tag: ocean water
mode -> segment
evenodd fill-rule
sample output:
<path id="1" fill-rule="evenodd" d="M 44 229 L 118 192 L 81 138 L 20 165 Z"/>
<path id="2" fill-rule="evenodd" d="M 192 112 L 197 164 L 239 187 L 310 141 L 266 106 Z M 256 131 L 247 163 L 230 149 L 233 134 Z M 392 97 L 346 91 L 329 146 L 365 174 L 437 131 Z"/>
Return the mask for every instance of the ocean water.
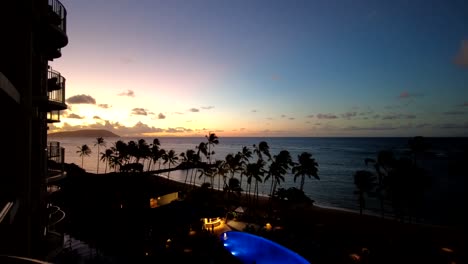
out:
<path id="1" fill-rule="evenodd" d="M 301 138 L 297 137 L 285 138 L 270 138 L 232 137 L 230 138 L 219 138 L 219 144 L 214 146 L 215 154 L 211 160 L 224 159 L 227 154 L 241 152 L 243 145 L 253 149 L 253 145 L 265 140 L 269 144 L 271 155 L 276 155 L 282 150 L 288 150 L 294 162 L 302 152 L 310 152 L 318 163 L 320 180 L 306 178 L 304 189 L 305 194 L 315 201 L 316 205 L 344 210 L 359 211 L 359 206 L 352 177 L 356 171 L 366 169 L 374 172 L 372 165 L 367 166 L 364 161 L 367 157 L 376 159 L 379 150 L 393 150 L 398 156 L 408 150 L 408 138 Z M 432 156 L 421 164 L 426 170 L 431 183 L 427 188 L 425 194 L 426 203 L 423 218 L 419 220 L 437 224 L 444 224 L 456 222 L 454 212 L 464 209 L 465 203 L 466 175 L 459 175 L 452 173 L 452 159 L 459 156 L 468 147 L 468 138 L 426 138 L 430 144 Z M 94 144 L 95 138 L 52 138 L 51 141 L 59 141 L 61 146 L 65 148 L 65 162 L 81 165 L 89 172 L 97 173 L 98 151 Z M 166 150 L 173 150 L 178 154 L 189 149 L 196 150 L 196 146 L 201 142 L 205 142 L 206 138 L 160 137 L 160 147 Z M 378 200 L 367 196 L 365 213 L 372 214 L 380 214 Z M 289 173 L 278 188 L 299 187 L 300 177 L 295 183 L 293 174 Z M 92 150 L 92 155 L 81 158 L 77 152 L 79 147 L 86 143 Z M 186 175 L 186 171 L 172 171 L 169 176 L 171 179 L 184 182 Z M 127 142 L 141 138 L 105 138 L 106 147 L 110 148 L 119 139 Z M 271 181 L 260 184 L 260 195 L 269 195 Z M 99 162 L 99 173 L 104 173 L 105 163 Z M 242 188 L 247 191 L 246 178 L 242 179 Z M 156 164 L 154 168 L 166 168 L 164 164 Z M 196 184 L 201 184 L 204 179 L 197 177 Z M 152 143 L 153 138 L 144 138 L 148 144 Z M 218 188 L 218 182 L 216 178 L 213 185 Z M 106 148 L 101 148 L 98 152 L 103 152 Z"/>

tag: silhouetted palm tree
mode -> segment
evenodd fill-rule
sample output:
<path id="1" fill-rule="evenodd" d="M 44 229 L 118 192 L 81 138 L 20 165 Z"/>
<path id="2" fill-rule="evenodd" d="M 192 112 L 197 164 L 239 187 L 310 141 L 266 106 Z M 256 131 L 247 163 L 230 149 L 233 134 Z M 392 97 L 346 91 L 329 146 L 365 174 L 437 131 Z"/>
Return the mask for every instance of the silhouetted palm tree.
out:
<path id="1" fill-rule="evenodd" d="M 167 177 L 169 179 L 171 165 L 175 165 L 177 162 L 178 158 L 174 150 L 170 150 L 170 151 L 164 154 L 162 158 L 163 158 L 164 162 L 164 164 L 168 163 L 169 166 L 168 171 L 169 169 Z"/>
<path id="2" fill-rule="evenodd" d="M 251 184 L 253 179 L 255 180 L 254 191 L 255 196 L 258 201 L 258 185 L 259 181 L 261 183 L 265 172 L 264 168 L 265 162 L 260 159 L 256 161 L 258 162 L 253 163 L 249 163 L 246 165 L 246 169 L 245 173 L 247 177 L 247 182 L 248 186 L 247 195 L 250 199 Z"/>
<path id="3" fill-rule="evenodd" d="M 105 164 L 105 173 L 107 173 L 107 166 L 109 162 L 109 160 L 113 154 L 114 152 L 111 147 L 110 149 L 106 149 L 105 152 L 101 152 L 101 162 L 102 160 Z"/>
<path id="4" fill-rule="evenodd" d="M 82 169 L 83 167 L 84 161 L 84 157 L 87 156 L 89 156 L 92 152 L 88 145 L 85 144 L 80 147 L 81 146 L 76 147 L 79 149 L 75 152 L 80 154 L 79 155 L 81 158 L 82 156 Z"/>
<path id="5" fill-rule="evenodd" d="M 242 151 L 237 154 L 239 157 L 240 168 L 241 172 L 240 177 L 240 184 L 242 188 L 242 183 L 243 175 L 244 175 L 247 168 L 247 164 L 249 164 L 250 160 L 250 159 L 252 156 L 252 152 L 248 147 L 244 146 L 243 145 Z"/>
<path id="6" fill-rule="evenodd" d="M 159 149 L 160 143 L 159 139 L 155 138 L 154 140 L 153 138 L 153 142 L 150 147 L 150 151 L 149 155 L 150 159 L 148 167 L 148 171 L 152 170 L 151 169 L 152 164 L 155 164 L 158 159 L 160 158 L 159 153 Z"/>
<path id="7" fill-rule="evenodd" d="M 263 155 L 267 156 L 269 161 L 271 159 L 271 155 L 269 150 L 269 146 L 266 141 L 261 141 L 258 146 L 254 144 L 253 147 L 254 148 L 253 152 L 258 155 L 258 159 L 262 159 L 263 161 Z"/>
<path id="8" fill-rule="evenodd" d="M 355 172 L 354 177 L 354 183 L 356 186 L 358 190 L 357 192 L 359 195 L 360 215 L 362 215 L 362 212 L 365 207 L 365 201 L 364 194 L 366 193 L 370 194 L 373 192 L 376 185 L 376 178 L 373 173 L 370 172 L 365 170 L 359 170 Z"/>
<path id="9" fill-rule="evenodd" d="M 100 146 L 106 147 L 106 143 L 103 137 L 99 137 L 97 138 L 96 139 L 96 140 L 94 144 L 95 147 L 96 145 L 98 149 L 97 151 L 98 155 L 97 156 L 97 175 L 99 172 L 99 160 Z"/>
<path id="10" fill-rule="evenodd" d="M 276 186 L 280 184 L 284 180 L 284 176 L 288 171 L 289 168 L 294 164 L 292 161 L 289 151 L 285 150 L 281 150 L 279 154 L 274 156 L 271 163 L 270 164 L 268 174 L 265 178 L 265 181 L 269 179 L 271 176 L 271 184 L 270 197 L 273 197 L 273 195 L 276 189 Z"/>
<path id="11" fill-rule="evenodd" d="M 211 164 L 211 158 L 215 153 L 213 149 L 212 151 L 212 146 L 219 144 L 219 140 L 215 133 L 211 133 L 210 131 L 209 135 L 205 136 L 208 142 L 207 141 L 208 149 L 208 156 L 209 164 Z"/>
<path id="12" fill-rule="evenodd" d="M 146 139 L 139 139 L 137 144 L 136 159 L 135 163 L 139 163 L 140 159 L 143 159 L 143 164 L 144 164 L 146 159 L 150 156 L 150 147 L 145 140 Z"/>
<path id="13" fill-rule="evenodd" d="M 294 181 L 296 182 L 297 177 L 301 175 L 300 191 L 303 191 L 304 184 L 305 180 L 305 176 L 308 176 L 310 179 L 312 175 L 315 179 L 320 180 L 319 176 L 318 175 L 318 163 L 312 158 L 312 154 L 307 152 L 304 152 L 299 155 L 298 156 L 298 164 L 294 164 L 296 165 L 292 168 L 292 173 L 295 174 L 294 177 Z"/>

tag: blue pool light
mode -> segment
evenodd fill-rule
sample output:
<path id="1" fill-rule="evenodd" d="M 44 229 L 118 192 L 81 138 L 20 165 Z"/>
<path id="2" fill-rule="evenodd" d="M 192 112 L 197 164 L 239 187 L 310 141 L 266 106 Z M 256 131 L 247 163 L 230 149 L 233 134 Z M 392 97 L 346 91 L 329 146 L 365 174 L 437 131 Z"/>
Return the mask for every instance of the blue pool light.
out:
<path id="1" fill-rule="evenodd" d="M 244 263 L 269 264 L 279 263 L 298 264 L 310 264 L 308 261 L 298 254 L 272 241 L 262 237 L 243 232 L 233 231 L 229 231 L 222 234 L 220 238 L 224 243 L 224 247 L 233 255 L 239 259 Z"/>

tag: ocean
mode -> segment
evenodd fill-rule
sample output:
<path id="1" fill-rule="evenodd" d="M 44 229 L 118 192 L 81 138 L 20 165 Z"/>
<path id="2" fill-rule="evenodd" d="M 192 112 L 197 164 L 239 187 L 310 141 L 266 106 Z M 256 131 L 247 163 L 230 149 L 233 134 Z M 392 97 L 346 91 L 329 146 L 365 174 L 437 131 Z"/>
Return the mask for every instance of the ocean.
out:
<path id="1" fill-rule="evenodd" d="M 374 167 L 365 164 L 365 158 L 377 159 L 377 153 L 382 150 L 392 150 L 397 156 L 402 155 L 408 151 L 408 138 L 320 138 L 280 137 L 264 138 L 240 137 L 220 137 L 218 145 L 213 146 L 215 153 L 212 160 L 223 159 L 230 153 L 234 154 L 242 150 L 243 145 L 253 149 L 253 144 L 265 141 L 269 144 L 271 156 L 278 154 L 282 150 L 288 150 L 294 162 L 302 152 L 309 152 L 318 164 L 320 181 L 313 178 L 306 178 L 303 192 L 319 206 L 344 210 L 359 211 L 359 206 L 353 174 L 359 170 L 369 170 L 374 172 Z M 429 150 L 432 155 L 422 161 L 421 166 L 425 167 L 430 183 L 425 190 L 424 196 L 425 200 L 422 217 L 417 221 L 444 225 L 459 224 L 458 213 L 466 208 L 466 172 L 453 172 L 454 162 L 464 155 L 466 161 L 466 152 L 468 144 L 468 138 L 425 138 L 431 146 Z M 65 148 L 65 163 L 74 163 L 81 166 L 82 159 L 77 152 L 80 145 L 86 144 L 91 148 L 92 152 L 90 156 L 85 156 L 83 160 L 83 166 L 86 171 L 96 173 L 98 158 L 97 146 L 94 145 L 95 138 L 68 138 L 49 139 L 53 141 L 59 141 L 61 146 Z M 189 149 L 195 150 L 200 142 L 207 142 L 204 137 L 197 138 L 191 137 L 160 137 L 160 147 L 167 151 L 172 149 L 178 154 Z M 379 203 L 376 198 L 366 197 L 366 207 L 364 213 L 380 215 Z M 299 187 L 300 177 L 295 183 L 293 174 L 289 173 L 278 188 Z M 169 174 L 171 179 L 184 182 L 186 175 L 185 171 L 173 171 Z M 142 138 L 104 138 L 108 149 L 118 140 L 128 141 L 132 140 L 136 141 Z M 261 195 L 269 195 L 270 181 L 260 185 L 259 191 Z M 99 173 L 104 173 L 105 164 L 101 162 L 99 166 Z M 247 191 L 246 178 L 242 179 L 242 188 Z M 153 137 L 144 138 L 148 144 L 152 143 Z M 203 178 L 197 180 L 197 184 L 202 184 Z M 213 186 L 218 187 L 216 178 Z M 101 147 L 99 151 L 102 152 L 106 149 Z M 160 168 L 166 168 L 162 163 Z"/>

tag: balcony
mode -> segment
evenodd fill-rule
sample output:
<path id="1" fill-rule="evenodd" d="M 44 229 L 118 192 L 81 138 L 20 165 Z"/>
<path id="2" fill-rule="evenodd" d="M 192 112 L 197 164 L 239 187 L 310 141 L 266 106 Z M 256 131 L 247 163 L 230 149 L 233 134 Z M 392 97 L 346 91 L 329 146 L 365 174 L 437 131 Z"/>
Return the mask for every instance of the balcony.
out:
<path id="1" fill-rule="evenodd" d="M 47 151 L 48 149 L 48 174 L 46 180 L 47 184 L 57 181 L 66 177 L 66 173 L 64 169 L 64 164 L 65 148 L 61 147 L 59 142 L 53 141 L 48 143 Z"/>
<path id="2" fill-rule="evenodd" d="M 44 32 L 45 36 L 43 46 L 44 44 L 44 50 L 49 60 L 61 57 L 61 48 L 66 46 L 68 43 L 68 38 L 66 32 L 66 22 L 67 12 L 65 8 L 61 2 L 57 0 L 48 0 L 48 8 L 46 18 L 46 24 L 44 28 Z"/>
<path id="3" fill-rule="evenodd" d="M 58 72 L 50 68 L 48 71 L 47 87 L 48 97 L 48 111 L 63 110 L 67 109 L 67 105 L 65 103 L 65 83 L 66 79 Z"/>
<path id="4" fill-rule="evenodd" d="M 48 112 L 47 113 L 47 122 L 50 123 L 55 123 L 60 122 L 60 110 L 53 110 Z"/>

